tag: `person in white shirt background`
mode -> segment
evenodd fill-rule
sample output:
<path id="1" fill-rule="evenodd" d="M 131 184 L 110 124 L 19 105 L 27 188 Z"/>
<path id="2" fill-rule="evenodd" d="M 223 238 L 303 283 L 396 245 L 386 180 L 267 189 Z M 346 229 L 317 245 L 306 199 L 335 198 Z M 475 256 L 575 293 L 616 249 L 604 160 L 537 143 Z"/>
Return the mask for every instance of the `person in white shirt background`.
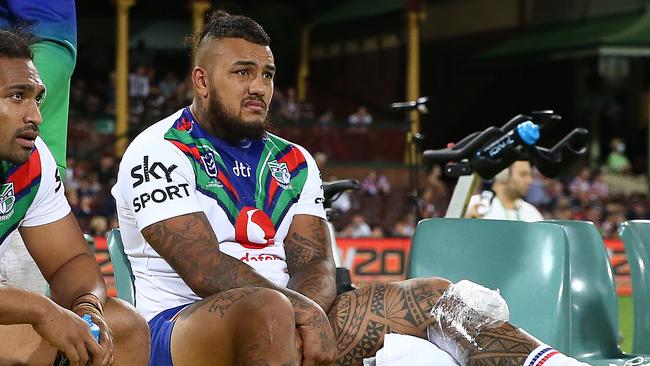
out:
<path id="1" fill-rule="evenodd" d="M 465 216 L 469 217 L 489 219 L 530 221 L 539 221 L 544 219 L 543 215 L 532 205 L 523 199 L 527 192 L 533 179 L 531 165 L 529 161 L 516 161 L 509 167 L 500 172 L 494 177 L 494 181 L 492 187 L 493 194 L 489 190 L 477 195 L 472 196 Z"/>

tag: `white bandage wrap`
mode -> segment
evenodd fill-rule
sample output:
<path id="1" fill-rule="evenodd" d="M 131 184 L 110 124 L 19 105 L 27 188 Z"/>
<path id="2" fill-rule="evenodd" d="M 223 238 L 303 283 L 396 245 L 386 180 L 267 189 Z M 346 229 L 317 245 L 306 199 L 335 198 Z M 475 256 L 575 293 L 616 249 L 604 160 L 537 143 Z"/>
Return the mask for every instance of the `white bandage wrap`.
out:
<path id="1" fill-rule="evenodd" d="M 547 345 L 542 344 L 530 353 L 526 360 L 522 366 L 587 366 L 590 365 L 567 356 Z"/>
<path id="2" fill-rule="evenodd" d="M 431 315 L 434 321 L 427 329 L 427 336 L 430 341 L 451 355 L 460 365 L 466 365 L 468 361 L 470 350 L 483 350 L 476 340 L 482 330 L 496 327 L 501 323 L 509 321 L 509 311 L 506 303 L 499 293 L 467 280 L 463 280 L 455 284 L 450 285 L 432 308 Z"/>
<path id="3" fill-rule="evenodd" d="M 509 321 L 509 311 L 507 303 L 500 295 L 499 291 L 489 289 L 483 286 L 467 280 L 462 280 L 452 286 L 454 287 L 446 290 L 451 291 L 450 295 L 456 295 L 469 307 L 475 310 L 480 314 L 493 319 L 505 322 Z"/>

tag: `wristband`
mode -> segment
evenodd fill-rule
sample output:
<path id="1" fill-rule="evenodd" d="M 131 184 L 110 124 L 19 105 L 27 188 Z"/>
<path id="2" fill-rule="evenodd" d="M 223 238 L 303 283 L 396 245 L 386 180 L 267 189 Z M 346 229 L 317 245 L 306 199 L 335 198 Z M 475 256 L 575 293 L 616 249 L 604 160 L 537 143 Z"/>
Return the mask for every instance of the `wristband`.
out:
<path id="1" fill-rule="evenodd" d="M 98 296 L 92 293 L 84 293 L 75 298 L 72 303 L 71 310 L 79 306 L 84 305 L 94 308 L 101 316 L 103 313 L 102 303 Z"/>

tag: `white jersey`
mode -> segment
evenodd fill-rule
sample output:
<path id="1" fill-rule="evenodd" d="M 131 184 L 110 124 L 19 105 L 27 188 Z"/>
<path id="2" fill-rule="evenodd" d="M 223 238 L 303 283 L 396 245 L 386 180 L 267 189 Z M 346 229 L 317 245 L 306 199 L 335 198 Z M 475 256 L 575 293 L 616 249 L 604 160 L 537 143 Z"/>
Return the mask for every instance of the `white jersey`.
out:
<path id="1" fill-rule="evenodd" d="M 531 222 L 544 220 L 543 215 L 532 205 L 522 199 L 517 199 L 515 202 L 516 209 L 506 209 L 500 200 L 496 196 L 492 199 L 486 213 L 481 217 L 485 219 L 512 220 Z M 481 199 L 480 195 L 475 195 L 471 197 L 468 207 L 471 207 L 479 203 Z"/>
<path id="2" fill-rule="evenodd" d="M 263 276 L 280 286 L 286 286 L 289 279 L 283 243 L 294 215 L 307 214 L 324 218 L 322 184 L 319 172 L 314 160 L 305 149 L 268 133 L 263 139 L 243 141 L 235 146 L 204 132 L 194 119 L 189 108 L 185 108 L 146 129 L 130 144 L 121 161 L 116 184 L 111 191 L 116 200 L 119 223 L 125 251 L 130 261 L 135 279 L 137 309 L 149 320 L 162 310 L 196 301 L 200 299 L 161 256 L 145 240 L 140 231 L 148 226 L 166 219 L 194 212 L 204 212 L 216 234 L 220 251 L 248 264 Z"/>
<path id="3" fill-rule="evenodd" d="M 51 153 L 40 137 L 35 140 L 35 146 L 27 162 L 19 165 L 6 162 L 0 162 L 0 220 L 0 257 L 4 254 L 9 240 L 19 227 L 28 227 L 48 224 L 63 218 L 71 211 L 70 207 L 65 197 L 63 185 L 61 181 L 56 163 Z"/>

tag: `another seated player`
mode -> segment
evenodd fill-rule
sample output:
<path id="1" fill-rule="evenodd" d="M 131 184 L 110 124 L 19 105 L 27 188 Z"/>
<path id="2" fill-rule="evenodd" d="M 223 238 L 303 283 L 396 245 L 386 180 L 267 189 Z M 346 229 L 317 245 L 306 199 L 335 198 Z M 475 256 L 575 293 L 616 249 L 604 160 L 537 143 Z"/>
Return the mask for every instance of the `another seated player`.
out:
<path id="1" fill-rule="evenodd" d="M 10 236 L 19 231 L 28 249 L 50 286 L 51 299 L 39 294 L 0 284 L 0 365 L 52 365 L 58 350 L 64 353 L 72 365 L 120 365 L 146 365 L 148 357 L 148 332 L 145 321 L 128 304 L 106 298 L 105 285 L 94 257 L 91 253 L 66 200 L 56 164 L 50 152 L 38 135 L 38 128 L 41 122 L 39 105 L 45 94 L 45 89 L 32 60 L 32 56 L 27 39 L 21 34 L 0 30 L 0 256 Z M 87 324 L 80 318 L 84 314 L 90 314 L 94 323 L 100 327 L 100 342 L 96 342 Z"/>

